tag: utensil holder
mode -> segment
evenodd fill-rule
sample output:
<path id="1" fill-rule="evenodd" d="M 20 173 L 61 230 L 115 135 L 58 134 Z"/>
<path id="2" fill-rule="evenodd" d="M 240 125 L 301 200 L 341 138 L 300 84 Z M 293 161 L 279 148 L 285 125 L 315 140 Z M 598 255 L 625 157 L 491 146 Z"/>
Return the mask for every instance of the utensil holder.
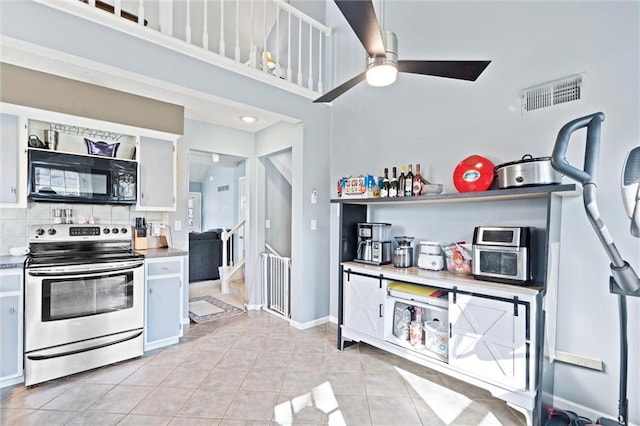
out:
<path id="1" fill-rule="evenodd" d="M 148 247 L 147 241 L 147 237 L 146 236 L 142 237 L 138 237 L 138 233 L 136 229 L 134 237 L 134 249 L 139 250 L 146 250 Z"/>

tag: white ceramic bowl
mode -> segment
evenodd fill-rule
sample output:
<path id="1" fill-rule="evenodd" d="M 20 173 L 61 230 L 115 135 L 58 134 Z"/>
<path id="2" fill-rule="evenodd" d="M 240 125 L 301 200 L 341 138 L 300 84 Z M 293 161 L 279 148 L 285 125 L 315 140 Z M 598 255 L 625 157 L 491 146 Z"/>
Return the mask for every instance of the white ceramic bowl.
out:
<path id="1" fill-rule="evenodd" d="M 27 247 L 16 247 L 14 248 L 10 248 L 9 251 L 12 256 L 20 256 L 27 255 L 29 252 L 29 248 Z"/>

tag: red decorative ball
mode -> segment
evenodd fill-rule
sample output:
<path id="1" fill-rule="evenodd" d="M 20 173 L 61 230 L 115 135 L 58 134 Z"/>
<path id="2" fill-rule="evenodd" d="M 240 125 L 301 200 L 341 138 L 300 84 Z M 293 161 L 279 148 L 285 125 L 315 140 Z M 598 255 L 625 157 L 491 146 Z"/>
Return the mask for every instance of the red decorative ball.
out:
<path id="1" fill-rule="evenodd" d="M 453 181 L 454 185 L 459 192 L 467 192 L 486 191 L 491 185 L 494 178 L 494 164 L 488 159 L 479 155 L 471 155 L 460 162 L 456 167 L 453 174 Z"/>

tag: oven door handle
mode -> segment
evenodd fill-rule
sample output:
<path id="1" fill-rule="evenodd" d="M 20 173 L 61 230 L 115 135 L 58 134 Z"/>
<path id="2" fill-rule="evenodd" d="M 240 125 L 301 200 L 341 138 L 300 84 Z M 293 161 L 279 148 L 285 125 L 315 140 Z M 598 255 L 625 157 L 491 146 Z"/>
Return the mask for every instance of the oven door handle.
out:
<path id="1" fill-rule="evenodd" d="M 31 268 L 27 268 L 28 274 L 32 276 L 65 276 L 91 274 L 108 273 L 135 269 L 144 265 L 144 261 L 131 261 L 129 262 L 121 262 L 105 266 L 105 264 L 83 265 L 71 265 L 60 267 Z"/>

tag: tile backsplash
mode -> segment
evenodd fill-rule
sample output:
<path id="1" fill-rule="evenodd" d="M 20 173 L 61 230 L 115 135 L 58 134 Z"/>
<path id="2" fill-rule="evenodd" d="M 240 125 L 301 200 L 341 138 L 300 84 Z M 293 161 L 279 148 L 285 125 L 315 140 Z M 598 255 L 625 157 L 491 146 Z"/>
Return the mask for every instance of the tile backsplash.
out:
<path id="1" fill-rule="evenodd" d="M 93 217 L 96 224 L 102 224 L 135 225 L 135 217 L 145 217 L 147 222 L 169 224 L 169 212 L 152 212 L 136 211 L 135 207 L 123 206 L 76 204 L 68 204 L 33 202 L 29 202 L 27 208 L 0 208 L 0 255 L 8 255 L 11 247 L 25 247 L 29 246 L 28 237 L 28 230 L 33 225 L 45 225 L 53 223 L 53 209 L 73 209 L 73 223 L 79 223 L 88 222 L 89 218 Z M 158 247 L 157 238 L 150 237 L 148 243 L 150 247 Z"/>

